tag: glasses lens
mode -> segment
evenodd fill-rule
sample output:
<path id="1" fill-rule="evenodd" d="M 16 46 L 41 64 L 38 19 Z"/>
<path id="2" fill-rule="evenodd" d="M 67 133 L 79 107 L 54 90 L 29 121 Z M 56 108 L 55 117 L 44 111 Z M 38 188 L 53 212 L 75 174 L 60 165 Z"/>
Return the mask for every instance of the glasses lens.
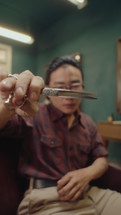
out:
<path id="1" fill-rule="evenodd" d="M 70 85 L 60 84 L 57 85 L 53 87 L 55 88 L 62 89 L 66 89 L 79 90 L 81 86 L 82 86 L 84 85 L 80 82 L 73 82 L 75 83 L 71 83 Z"/>

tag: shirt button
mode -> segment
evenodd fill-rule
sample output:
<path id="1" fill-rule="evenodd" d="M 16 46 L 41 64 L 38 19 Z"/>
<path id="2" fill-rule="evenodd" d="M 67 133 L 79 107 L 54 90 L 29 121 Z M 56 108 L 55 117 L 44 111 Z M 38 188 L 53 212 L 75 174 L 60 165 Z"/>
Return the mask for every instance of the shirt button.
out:
<path id="1" fill-rule="evenodd" d="M 52 146 L 56 143 L 55 142 L 54 140 L 51 140 L 51 144 Z"/>

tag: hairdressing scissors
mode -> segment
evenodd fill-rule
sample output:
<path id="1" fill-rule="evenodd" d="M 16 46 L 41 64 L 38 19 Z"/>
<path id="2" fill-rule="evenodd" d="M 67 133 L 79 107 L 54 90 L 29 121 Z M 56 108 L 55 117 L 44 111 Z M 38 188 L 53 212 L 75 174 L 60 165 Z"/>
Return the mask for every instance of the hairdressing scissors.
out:
<path id="1" fill-rule="evenodd" d="M 53 96 L 65 98 L 80 99 L 97 99 L 97 94 L 88 92 L 80 91 L 69 90 L 65 89 L 49 88 L 43 88 L 41 92 L 42 95 L 45 96 Z M 26 102 L 28 98 L 27 95 L 25 96 L 22 104 L 18 106 L 14 106 L 10 105 L 10 101 L 13 95 L 13 93 L 12 91 L 9 95 L 8 99 L 5 102 L 6 105 L 11 109 L 21 108 Z"/>

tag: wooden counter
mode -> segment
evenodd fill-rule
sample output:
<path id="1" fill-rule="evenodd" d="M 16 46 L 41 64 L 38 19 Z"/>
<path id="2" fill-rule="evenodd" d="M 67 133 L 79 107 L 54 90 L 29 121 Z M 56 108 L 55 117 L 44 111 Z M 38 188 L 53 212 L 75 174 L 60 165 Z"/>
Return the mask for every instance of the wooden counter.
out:
<path id="1" fill-rule="evenodd" d="M 102 137 L 104 141 L 108 141 L 110 140 L 118 142 L 121 142 L 121 121 L 114 121 L 110 122 L 106 121 L 99 121 L 97 127 L 98 125 L 98 130 Z"/>

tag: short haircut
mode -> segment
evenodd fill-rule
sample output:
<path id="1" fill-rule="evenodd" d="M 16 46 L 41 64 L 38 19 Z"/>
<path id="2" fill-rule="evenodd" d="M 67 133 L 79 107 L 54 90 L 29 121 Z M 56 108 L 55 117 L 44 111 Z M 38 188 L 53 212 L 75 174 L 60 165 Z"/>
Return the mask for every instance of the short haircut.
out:
<path id="1" fill-rule="evenodd" d="M 50 76 L 52 72 L 56 70 L 58 68 L 64 65 L 71 65 L 79 69 L 81 73 L 83 81 L 84 79 L 84 77 L 81 65 L 77 60 L 72 57 L 68 56 L 63 56 L 61 57 L 57 57 L 52 60 L 48 65 L 46 69 L 45 82 L 46 85 L 49 85 L 50 80 Z"/>

